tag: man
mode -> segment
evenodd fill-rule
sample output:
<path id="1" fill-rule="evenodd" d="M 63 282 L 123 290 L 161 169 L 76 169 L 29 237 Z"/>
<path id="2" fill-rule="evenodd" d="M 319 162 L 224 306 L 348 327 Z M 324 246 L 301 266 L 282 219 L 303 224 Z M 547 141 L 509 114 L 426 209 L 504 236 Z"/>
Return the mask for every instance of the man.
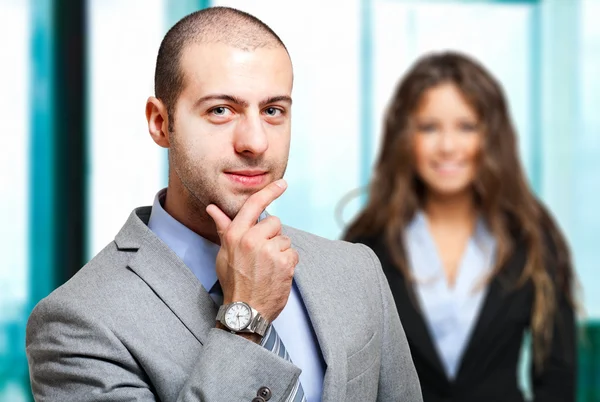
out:
<path id="1" fill-rule="evenodd" d="M 147 100 L 146 113 L 150 135 L 158 145 L 169 149 L 169 184 L 158 194 L 152 207 L 137 208 L 113 241 L 69 281 L 37 305 L 27 327 L 27 351 L 33 393 L 38 401 L 387 401 L 421 401 L 420 388 L 405 336 L 377 258 L 368 248 L 339 241 L 329 241 L 282 225 L 276 217 L 265 214 L 266 207 L 286 190 L 285 174 L 290 142 L 292 67 L 288 52 L 277 35 L 255 17 L 230 8 L 212 8 L 186 16 L 167 33 L 159 49 L 155 79 L 155 96 Z"/>

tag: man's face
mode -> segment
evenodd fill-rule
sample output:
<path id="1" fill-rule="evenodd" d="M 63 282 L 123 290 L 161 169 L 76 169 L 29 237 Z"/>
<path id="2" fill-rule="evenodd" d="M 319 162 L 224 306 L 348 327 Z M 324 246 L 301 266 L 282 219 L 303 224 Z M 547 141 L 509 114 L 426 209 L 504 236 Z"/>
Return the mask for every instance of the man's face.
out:
<path id="1" fill-rule="evenodd" d="M 170 135 L 170 168 L 192 197 L 193 204 L 202 207 L 214 203 L 232 219 L 236 215 L 248 197 L 272 182 L 283 177 L 287 164 L 290 142 L 291 114 L 291 96 L 293 76 L 291 62 L 284 48 L 260 48 L 250 51 L 241 50 L 224 44 L 190 44 L 184 51 L 179 65 L 184 75 L 184 88 L 177 102 L 174 117 L 174 131 Z"/>

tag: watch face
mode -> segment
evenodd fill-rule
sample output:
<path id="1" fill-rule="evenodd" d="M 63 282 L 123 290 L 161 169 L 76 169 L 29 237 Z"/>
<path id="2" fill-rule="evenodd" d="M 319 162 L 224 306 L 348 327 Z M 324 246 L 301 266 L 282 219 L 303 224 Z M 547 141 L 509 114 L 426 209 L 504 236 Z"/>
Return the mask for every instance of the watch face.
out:
<path id="1" fill-rule="evenodd" d="M 240 331 L 246 328 L 250 323 L 252 314 L 250 308 L 247 304 L 239 302 L 240 303 L 235 303 L 228 307 L 225 313 L 225 323 L 230 330 L 236 331 Z"/>

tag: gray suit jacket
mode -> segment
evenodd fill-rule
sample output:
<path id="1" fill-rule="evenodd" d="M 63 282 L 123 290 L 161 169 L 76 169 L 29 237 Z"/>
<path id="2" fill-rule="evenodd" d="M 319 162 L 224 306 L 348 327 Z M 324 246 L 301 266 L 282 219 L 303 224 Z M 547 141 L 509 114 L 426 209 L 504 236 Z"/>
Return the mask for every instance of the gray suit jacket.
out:
<path id="1" fill-rule="evenodd" d="M 189 268 L 147 227 L 151 207 L 142 207 L 134 211 L 115 239 L 71 279 L 38 304 L 30 316 L 27 328 L 27 350 L 32 390 L 37 401 L 65 402 L 70 401 L 251 401 L 262 386 L 268 387 L 272 392 L 271 402 L 285 401 L 301 370 L 259 345 L 215 327 L 217 306 Z M 339 241 L 331 241 L 287 227 L 283 228 L 301 257 L 295 272 L 295 279 L 313 325 L 326 365 L 322 401 L 422 401 L 420 387 L 407 342 L 392 296 L 378 260 L 368 247 Z"/>

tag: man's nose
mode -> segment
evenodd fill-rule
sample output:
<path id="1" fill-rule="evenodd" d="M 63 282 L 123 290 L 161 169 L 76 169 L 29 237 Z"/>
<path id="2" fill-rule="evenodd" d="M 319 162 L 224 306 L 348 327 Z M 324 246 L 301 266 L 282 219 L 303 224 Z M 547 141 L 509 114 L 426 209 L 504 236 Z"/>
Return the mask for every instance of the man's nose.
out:
<path id="1" fill-rule="evenodd" d="M 241 154 L 252 155 L 262 155 L 268 148 L 268 141 L 267 134 L 264 127 L 262 119 L 258 116 L 245 116 L 237 126 L 234 139 L 234 147 L 236 152 Z"/>

